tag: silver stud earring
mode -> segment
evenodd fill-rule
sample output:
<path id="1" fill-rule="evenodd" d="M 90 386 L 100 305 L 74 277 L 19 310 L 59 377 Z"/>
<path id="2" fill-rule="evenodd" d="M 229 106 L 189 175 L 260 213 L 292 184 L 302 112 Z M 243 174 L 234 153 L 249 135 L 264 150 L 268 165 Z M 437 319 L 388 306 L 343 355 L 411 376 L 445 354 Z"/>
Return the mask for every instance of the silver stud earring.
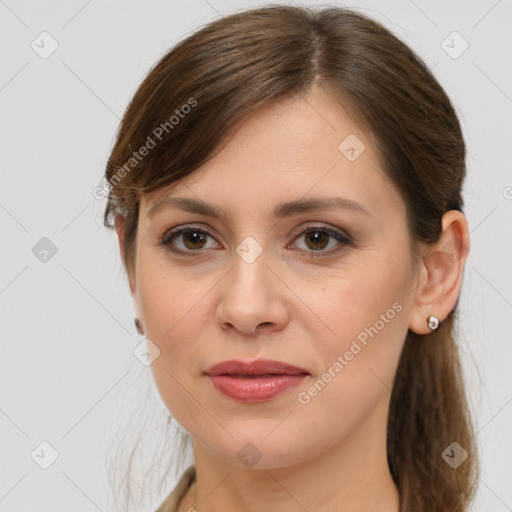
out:
<path id="1" fill-rule="evenodd" d="M 439 323 L 440 323 L 438 318 L 432 315 L 430 315 L 427 319 L 427 324 L 429 328 L 433 331 L 437 329 L 439 327 Z"/>

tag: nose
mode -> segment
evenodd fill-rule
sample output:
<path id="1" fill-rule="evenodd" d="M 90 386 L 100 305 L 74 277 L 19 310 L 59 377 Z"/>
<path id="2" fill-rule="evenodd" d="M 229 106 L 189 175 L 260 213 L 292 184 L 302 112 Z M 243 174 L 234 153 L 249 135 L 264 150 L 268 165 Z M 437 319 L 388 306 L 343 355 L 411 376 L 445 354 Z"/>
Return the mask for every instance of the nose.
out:
<path id="1" fill-rule="evenodd" d="M 283 329 L 289 321 L 289 304 L 286 298 L 287 288 L 279 278 L 277 272 L 270 267 L 264 251 L 255 261 L 249 263 L 237 254 L 234 255 L 233 267 L 219 284 L 221 294 L 217 309 L 217 322 L 223 330 L 235 330 L 245 334 L 252 334 L 257 331 L 269 333 Z"/>

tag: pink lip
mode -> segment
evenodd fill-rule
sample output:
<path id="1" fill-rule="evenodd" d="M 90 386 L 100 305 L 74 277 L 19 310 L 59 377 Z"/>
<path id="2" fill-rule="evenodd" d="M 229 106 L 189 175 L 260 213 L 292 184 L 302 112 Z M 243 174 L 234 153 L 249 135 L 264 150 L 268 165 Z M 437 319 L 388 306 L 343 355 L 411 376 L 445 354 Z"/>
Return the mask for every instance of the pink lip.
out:
<path id="1" fill-rule="evenodd" d="M 204 372 L 211 380 L 216 389 L 232 399 L 245 402 L 260 402 L 268 400 L 297 386 L 305 378 L 310 374 L 306 370 L 283 362 L 268 360 L 257 360 L 250 363 L 235 360 L 231 360 L 214 365 Z"/>

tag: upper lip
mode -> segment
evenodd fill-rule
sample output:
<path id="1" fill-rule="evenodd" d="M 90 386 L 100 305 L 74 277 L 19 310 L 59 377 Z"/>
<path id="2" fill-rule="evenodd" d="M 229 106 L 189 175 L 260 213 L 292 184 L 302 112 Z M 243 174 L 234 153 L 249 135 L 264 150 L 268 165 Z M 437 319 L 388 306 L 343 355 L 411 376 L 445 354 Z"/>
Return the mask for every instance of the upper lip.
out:
<path id="1" fill-rule="evenodd" d="M 211 376 L 226 375 L 295 375 L 309 373 L 307 370 L 281 361 L 260 359 L 250 362 L 245 362 L 237 360 L 230 360 L 221 362 L 208 368 L 204 373 Z"/>

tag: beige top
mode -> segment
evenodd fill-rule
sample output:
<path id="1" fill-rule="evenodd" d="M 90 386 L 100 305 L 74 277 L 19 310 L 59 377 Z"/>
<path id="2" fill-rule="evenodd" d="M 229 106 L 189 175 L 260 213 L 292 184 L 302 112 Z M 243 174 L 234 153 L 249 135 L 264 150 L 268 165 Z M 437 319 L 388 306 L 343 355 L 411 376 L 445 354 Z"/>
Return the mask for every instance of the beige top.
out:
<path id="1" fill-rule="evenodd" d="M 170 494 L 155 512 L 177 512 L 179 503 L 195 480 L 196 476 L 194 464 L 185 470 L 178 482 Z"/>

